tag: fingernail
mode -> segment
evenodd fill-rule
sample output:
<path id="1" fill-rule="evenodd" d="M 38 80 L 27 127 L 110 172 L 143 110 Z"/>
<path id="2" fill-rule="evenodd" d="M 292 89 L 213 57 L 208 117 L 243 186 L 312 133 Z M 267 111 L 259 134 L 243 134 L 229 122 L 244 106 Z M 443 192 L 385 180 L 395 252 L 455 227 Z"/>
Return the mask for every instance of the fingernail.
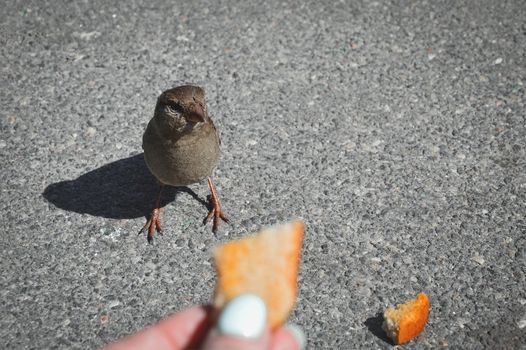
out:
<path id="1" fill-rule="evenodd" d="M 265 304 L 261 298 L 253 294 L 245 294 L 230 300 L 223 309 L 218 320 L 218 329 L 223 334 L 249 338 L 257 338 L 262 335 L 266 324 L 267 313 Z"/>
<path id="2" fill-rule="evenodd" d="M 302 350 L 306 348 L 307 340 L 306 336 L 301 327 L 295 324 L 289 323 L 283 327 L 287 330 L 292 334 L 298 343 L 299 345 L 299 349 Z"/>

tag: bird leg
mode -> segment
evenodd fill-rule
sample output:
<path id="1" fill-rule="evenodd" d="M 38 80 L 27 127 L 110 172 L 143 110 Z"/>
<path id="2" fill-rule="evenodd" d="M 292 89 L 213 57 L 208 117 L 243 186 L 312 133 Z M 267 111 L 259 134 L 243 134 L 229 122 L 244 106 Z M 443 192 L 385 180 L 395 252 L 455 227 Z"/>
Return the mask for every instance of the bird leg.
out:
<path id="1" fill-rule="evenodd" d="M 154 208 L 153 208 L 149 219 L 143 227 L 138 233 L 141 234 L 147 230 L 148 232 L 147 238 L 149 243 L 153 243 L 153 238 L 155 231 L 162 235 L 162 229 L 160 223 L 160 203 L 161 195 L 163 187 L 163 184 L 160 184 L 160 188 L 159 191 Z"/>
<path id="2" fill-rule="evenodd" d="M 219 201 L 214 187 L 209 176 L 208 179 L 208 185 L 211 191 L 210 202 L 211 207 L 209 212 L 207 216 L 203 222 L 204 226 L 212 217 L 214 218 L 212 231 L 215 233 L 217 230 L 221 219 L 227 223 L 229 222 L 228 218 L 225 215 L 221 209 Z"/>

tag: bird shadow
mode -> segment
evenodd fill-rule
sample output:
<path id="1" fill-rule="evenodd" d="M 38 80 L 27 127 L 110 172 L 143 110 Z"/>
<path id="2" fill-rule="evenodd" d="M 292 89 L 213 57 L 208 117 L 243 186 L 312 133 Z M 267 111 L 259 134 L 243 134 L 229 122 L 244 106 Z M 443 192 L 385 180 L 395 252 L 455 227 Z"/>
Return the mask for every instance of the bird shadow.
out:
<path id="1" fill-rule="evenodd" d="M 395 345 L 394 344 L 388 337 L 385 331 L 383 330 L 382 325 L 384 319 L 383 314 L 384 313 L 379 312 L 373 317 L 368 318 L 364 323 L 364 325 L 368 328 L 371 333 L 381 340 L 391 345 Z"/>
<path id="2" fill-rule="evenodd" d="M 159 185 L 147 167 L 142 153 L 133 156 L 115 161 L 81 175 L 77 179 L 58 182 L 48 185 L 42 194 L 44 198 L 57 207 L 69 211 L 101 217 L 117 219 L 129 219 L 149 216 L 155 202 L 159 189 Z M 207 208 L 209 204 L 188 187 L 177 187 L 165 186 L 162 193 L 160 205 L 164 206 L 174 200 L 178 194 L 184 192 L 189 194 Z"/>

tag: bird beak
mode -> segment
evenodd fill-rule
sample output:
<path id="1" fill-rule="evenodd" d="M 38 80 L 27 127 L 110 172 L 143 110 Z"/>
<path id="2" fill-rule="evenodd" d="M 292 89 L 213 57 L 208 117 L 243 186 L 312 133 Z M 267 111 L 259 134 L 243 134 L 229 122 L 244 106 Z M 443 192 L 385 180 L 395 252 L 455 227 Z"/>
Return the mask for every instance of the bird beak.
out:
<path id="1" fill-rule="evenodd" d="M 198 104 L 197 103 L 192 105 L 192 106 L 186 114 L 185 117 L 187 121 L 194 123 L 203 122 L 205 121 L 204 112 L 203 108 Z"/>

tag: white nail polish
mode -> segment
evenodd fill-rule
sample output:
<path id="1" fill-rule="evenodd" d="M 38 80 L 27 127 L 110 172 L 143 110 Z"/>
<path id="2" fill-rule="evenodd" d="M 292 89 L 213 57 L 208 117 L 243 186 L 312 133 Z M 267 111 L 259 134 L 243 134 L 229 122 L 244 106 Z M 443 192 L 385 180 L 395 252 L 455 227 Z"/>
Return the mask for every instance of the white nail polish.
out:
<path id="1" fill-rule="evenodd" d="M 294 337 L 298 343 L 299 345 L 299 349 L 302 350 L 306 348 L 307 340 L 304 332 L 303 331 L 298 325 L 294 324 L 286 324 L 284 328 L 290 332 Z"/>
<path id="2" fill-rule="evenodd" d="M 223 308 L 218 320 L 218 328 L 220 332 L 224 334 L 248 338 L 257 338 L 263 333 L 266 323 L 267 313 L 265 304 L 261 298 L 253 294 L 244 294 L 233 299 Z"/>

